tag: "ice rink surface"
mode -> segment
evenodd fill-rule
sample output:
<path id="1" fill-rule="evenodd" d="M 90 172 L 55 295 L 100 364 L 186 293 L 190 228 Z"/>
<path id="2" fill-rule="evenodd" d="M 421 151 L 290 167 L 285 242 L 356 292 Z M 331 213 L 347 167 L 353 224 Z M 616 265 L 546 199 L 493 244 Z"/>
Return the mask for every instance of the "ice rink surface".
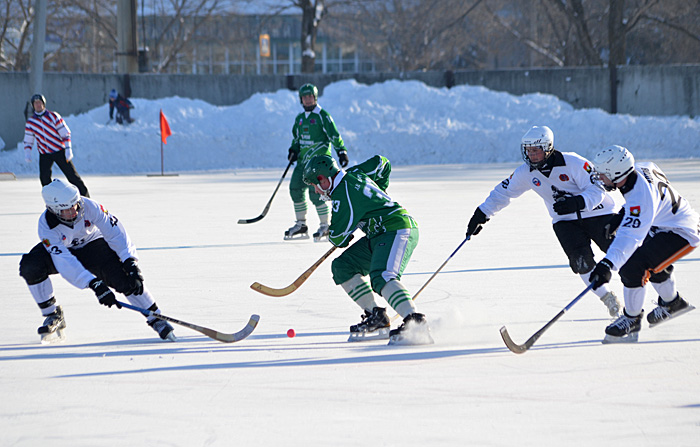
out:
<path id="1" fill-rule="evenodd" d="M 84 176 L 93 197 L 121 220 L 138 249 L 144 278 L 164 314 L 224 332 L 240 331 L 252 313 L 262 317 L 254 334 L 239 343 L 224 345 L 185 328 L 177 327 L 178 343 L 161 342 L 137 312 L 100 307 L 92 291 L 75 289 L 58 276 L 52 277 L 57 300 L 65 310 L 67 339 L 63 344 L 41 345 L 36 330 L 43 319 L 18 271 L 19 257 L 37 243 L 37 220 L 44 207 L 35 175 L 0 183 L 0 264 L 3 304 L 0 346 L 0 446 L 241 446 L 583 446 L 628 444 L 638 446 L 697 446 L 700 438 L 700 310 L 650 330 L 645 321 L 637 344 L 602 345 L 603 330 L 610 320 L 603 304 L 590 292 L 542 336 L 531 350 L 520 356 L 507 351 L 498 331 L 505 324 L 516 343 L 523 343 L 582 291 L 585 285 L 570 270 L 540 198 L 528 192 L 495 217 L 455 255 L 417 300 L 417 308 L 430 319 L 435 345 L 397 348 L 384 342 L 346 343 L 348 326 L 359 322 L 360 310 L 331 279 L 329 259 L 297 291 L 284 298 L 269 298 L 248 288 L 254 281 L 280 288 L 288 285 L 330 248 L 329 242 L 282 241 L 283 231 L 293 224 L 293 211 L 285 180 L 266 218 L 255 224 L 237 225 L 238 219 L 255 217 L 262 211 L 284 168 L 277 169 L 181 174 L 177 176 Z M 421 239 L 402 280 L 415 293 L 463 240 L 467 219 L 493 188 L 518 165 L 488 164 L 395 167 L 389 192 L 420 223 Z M 700 210 L 700 160 L 671 160 L 658 162 L 680 194 Z M 695 251 L 675 265 L 679 292 L 695 306 L 700 305 L 700 252 Z M 651 311 L 656 296 L 649 286 L 644 310 Z M 319 223 L 312 209 L 307 219 L 312 233 Z M 611 288 L 621 296 L 622 286 L 615 274 Z M 292 327 L 297 337 L 286 337 Z"/>

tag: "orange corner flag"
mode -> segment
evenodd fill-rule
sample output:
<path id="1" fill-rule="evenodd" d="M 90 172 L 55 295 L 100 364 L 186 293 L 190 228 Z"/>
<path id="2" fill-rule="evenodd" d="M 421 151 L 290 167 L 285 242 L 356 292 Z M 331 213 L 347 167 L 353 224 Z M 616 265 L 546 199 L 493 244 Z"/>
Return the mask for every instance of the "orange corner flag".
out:
<path id="1" fill-rule="evenodd" d="M 167 137 L 168 137 L 173 134 L 172 133 L 170 129 L 170 127 L 166 118 L 161 109 L 160 112 L 160 123 L 161 139 L 163 144 L 167 144 Z"/>

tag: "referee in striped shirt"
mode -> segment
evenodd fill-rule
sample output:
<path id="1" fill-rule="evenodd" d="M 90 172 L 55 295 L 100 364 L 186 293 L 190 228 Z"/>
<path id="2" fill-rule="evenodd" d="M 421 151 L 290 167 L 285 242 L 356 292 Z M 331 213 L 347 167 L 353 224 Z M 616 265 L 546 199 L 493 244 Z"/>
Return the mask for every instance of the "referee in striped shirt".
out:
<path id="1" fill-rule="evenodd" d="M 32 162 L 31 153 L 32 147 L 36 141 L 39 154 L 40 181 L 43 187 L 52 182 L 52 167 L 55 162 L 69 182 L 76 186 L 82 196 L 89 197 L 88 190 L 72 162 L 71 135 L 70 130 L 60 114 L 47 110 L 45 97 L 36 93 L 30 100 L 34 113 L 26 122 L 24 141 L 25 159 L 28 163 Z"/>

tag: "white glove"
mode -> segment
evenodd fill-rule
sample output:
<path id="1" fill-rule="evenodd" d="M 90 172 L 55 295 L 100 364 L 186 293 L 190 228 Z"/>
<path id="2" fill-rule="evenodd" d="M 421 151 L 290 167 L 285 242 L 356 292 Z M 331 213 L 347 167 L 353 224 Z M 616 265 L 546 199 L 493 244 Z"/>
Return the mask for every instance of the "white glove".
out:
<path id="1" fill-rule="evenodd" d="M 25 162 L 30 163 L 32 163 L 31 148 L 26 148 L 24 149 L 25 153 Z"/>
<path id="2" fill-rule="evenodd" d="M 73 157 L 72 149 L 70 146 L 65 148 L 66 161 L 70 162 L 71 161 Z"/>

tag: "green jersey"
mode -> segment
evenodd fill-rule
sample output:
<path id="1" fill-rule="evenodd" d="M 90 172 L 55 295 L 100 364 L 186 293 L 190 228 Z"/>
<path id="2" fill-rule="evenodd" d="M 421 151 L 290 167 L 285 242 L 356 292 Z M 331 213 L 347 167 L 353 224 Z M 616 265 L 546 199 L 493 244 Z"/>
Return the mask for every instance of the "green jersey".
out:
<path id="1" fill-rule="evenodd" d="M 363 164 L 351 168 L 348 172 L 340 171 L 334 181 L 335 185 L 330 195 L 332 202 L 332 217 L 329 232 L 329 240 L 336 246 L 343 247 L 348 245 L 350 235 L 359 227 L 370 239 L 386 232 L 406 229 L 417 228 L 416 223 L 406 210 L 397 203 L 364 172 L 360 168 Z M 374 174 L 380 173 L 384 169 L 377 169 Z M 388 176 L 385 183 L 388 184 Z"/>
<path id="2" fill-rule="evenodd" d="M 313 111 L 300 113 L 296 118 L 292 129 L 293 139 L 290 149 L 298 154 L 299 165 L 302 166 L 312 157 L 318 155 L 331 155 L 330 146 L 332 144 L 338 152 L 346 150 L 342 139 L 332 118 L 329 113 L 317 105 Z"/>

